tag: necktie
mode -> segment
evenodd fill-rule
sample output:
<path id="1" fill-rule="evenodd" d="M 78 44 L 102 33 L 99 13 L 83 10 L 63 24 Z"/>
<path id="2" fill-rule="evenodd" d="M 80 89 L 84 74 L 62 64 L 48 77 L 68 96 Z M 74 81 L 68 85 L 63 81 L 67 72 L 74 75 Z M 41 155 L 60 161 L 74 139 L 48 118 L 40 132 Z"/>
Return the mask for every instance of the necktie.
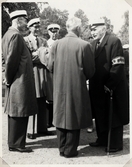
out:
<path id="1" fill-rule="evenodd" d="M 96 46 L 96 50 L 98 50 L 100 45 L 100 41 L 98 41 Z"/>
<path id="2" fill-rule="evenodd" d="M 39 44 L 38 37 L 36 37 L 35 41 L 36 39 L 36 43 L 38 49 L 39 48 Z"/>
<path id="3" fill-rule="evenodd" d="M 95 51 L 96 56 L 97 55 L 99 50 L 100 42 L 99 40 L 96 44 Z"/>

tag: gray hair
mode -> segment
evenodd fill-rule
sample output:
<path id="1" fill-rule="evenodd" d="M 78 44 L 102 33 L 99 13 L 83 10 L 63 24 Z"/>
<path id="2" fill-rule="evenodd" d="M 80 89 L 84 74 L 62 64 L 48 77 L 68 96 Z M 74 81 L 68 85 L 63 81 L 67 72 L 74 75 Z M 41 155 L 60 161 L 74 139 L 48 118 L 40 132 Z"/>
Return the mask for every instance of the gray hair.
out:
<path id="1" fill-rule="evenodd" d="M 69 18 L 66 23 L 67 30 L 72 30 L 77 27 L 80 26 L 81 26 L 81 19 L 80 19 L 76 17 L 71 17 L 73 18 Z"/>

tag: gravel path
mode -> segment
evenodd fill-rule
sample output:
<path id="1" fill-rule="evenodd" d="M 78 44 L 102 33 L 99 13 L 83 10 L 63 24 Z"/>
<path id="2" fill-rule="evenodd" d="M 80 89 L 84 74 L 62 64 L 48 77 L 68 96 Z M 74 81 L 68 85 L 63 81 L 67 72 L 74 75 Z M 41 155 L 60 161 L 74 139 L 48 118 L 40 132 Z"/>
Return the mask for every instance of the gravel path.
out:
<path id="1" fill-rule="evenodd" d="M 10 166 L 15 164 L 16 166 L 21 165 L 25 167 L 31 165 L 35 166 L 38 165 L 42 165 L 46 166 L 53 165 L 57 164 L 58 167 L 59 163 L 61 166 L 70 164 L 71 165 L 90 165 L 90 167 L 93 163 L 94 165 L 101 164 L 105 166 L 110 164 L 123 166 L 130 160 L 129 141 L 129 125 L 124 126 L 124 147 L 123 151 L 118 152 L 108 156 L 106 154 L 103 147 L 94 148 L 89 146 L 89 142 L 95 141 L 96 137 L 96 135 L 95 131 L 92 133 L 87 133 L 86 130 L 87 129 L 81 130 L 80 140 L 80 144 L 78 148 L 79 154 L 76 158 L 67 158 L 61 157 L 59 156 L 59 152 L 57 146 L 57 137 L 56 135 L 52 136 L 48 136 L 38 137 L 36 139 L 32 140 L 27 138 L 26 141 L 27 145 L 25 146 L 30 147 L 34 150 L 30 153 L 26 153 L 10 152 L 8 151 L 7 138 L 7 115 L 2 113 L 2 156 L 3 162 L 7 163 Z M 49 130 L 55 132 L 55 128 L 53 127 L 54 128 L 49 128 Z"/>

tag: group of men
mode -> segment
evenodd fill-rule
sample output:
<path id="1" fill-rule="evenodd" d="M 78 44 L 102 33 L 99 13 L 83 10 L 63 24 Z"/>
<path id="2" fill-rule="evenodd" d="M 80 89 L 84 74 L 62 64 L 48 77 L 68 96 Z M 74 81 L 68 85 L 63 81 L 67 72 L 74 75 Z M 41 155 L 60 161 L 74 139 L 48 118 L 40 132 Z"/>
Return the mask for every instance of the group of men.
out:
<path id="1" fill-rule="evenodd" d="M 97 141 L 88 144 L 92 147 L 99 147 L 99 146 L 107 148 L 109 129 L 111 129 L 109 152 L 116 152 L 123 149 L 123 125 L 129 124 L 128 93 L 125 74 L 124 71 L 124 64 L 125 64 L 121 42 L 117 37 L 107 32 L 107 28 L 104 22 L 97 22 L 91 25 L 91 31 L 94 39 L 91 44 L 89 42 L 85 41 L 80 38 L 82 31 L 80 19 L 75 17 L 69 18 L 66 23 L 66 26 L 68 33 L 64 38 L 54 41 L 54 37 L 60 28 L 59 24 L 49 25 L 47 29 L 53 38 L 47 41 L 38 35 L 39 33 L 40 20 L 37 18 L 30 20 L 27 25 L 27 13 L 23 10 L 11 12 L 12 25 L 5 34 L 2 41 L 2 52 L 5 62 L 5 83 L 7 87 L 7 98 L 5 108 L 5 110 L 8 115 L 8 143 L 10 151 L 28 152 L 33 151 L 29 148 L 25 147 L 28 121 L 29 116 L 33 115 L 33 123 L 35 119 L 35 114 L 37 114 L 37 134 L 51 135 L 47 128 L 46 101 L 51 114 L 53 111 L 53 123 L 51 118 L 50 124 L 56 127 L 57 136 L 60 155 L 67 158 L 77 156 L 81 129 L 87 128 L 92 125 L 92 119 L 95 118 L 97 137 Z M 25 38 L 22 37 L 19 31 L 21 28 L 27 26 L 31 33 Z M 110 128 L 108 123 L 110 120 L 109 116 L 110 98 L 111 92 L 113 99 L 113 108 Z M 28 134 L 28 138 L 34 138 L 34 129 L 33 132 Z M 89 80 L 89 91 L 87 88 L 86 81 Z M 33 130 L 35 125 L 33 124 Z"/>

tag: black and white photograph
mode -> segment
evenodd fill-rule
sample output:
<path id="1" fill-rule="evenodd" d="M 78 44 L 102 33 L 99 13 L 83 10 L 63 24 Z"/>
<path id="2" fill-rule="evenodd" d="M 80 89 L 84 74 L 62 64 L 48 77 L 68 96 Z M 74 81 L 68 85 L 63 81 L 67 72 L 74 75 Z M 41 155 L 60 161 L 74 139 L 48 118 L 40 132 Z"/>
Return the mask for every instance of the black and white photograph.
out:
<path id="1" fill-rule="evenodd" d="M 56 166 L 82 166 L 92 167 L 90 166 L 128 167 L 132 166 L 131 153 L 131 142 L 130 138 L 131 130 L 131 106 L 130 102 L 131 96 L 131 78 L 130 74 L 131 68 L 131 50 L 130 45 L 132 42 L 130 38 L 132 26 L 130 22 L 132 15 L 132 0 L 65 0 L 17 1 L 1 1 L 1 103 L 1 145 L 0 149 L 1 157 L 1 162 L 0 166 L 22 166 L 26 167 L 33 166 L 41 166 L 45 167 Z"/>

